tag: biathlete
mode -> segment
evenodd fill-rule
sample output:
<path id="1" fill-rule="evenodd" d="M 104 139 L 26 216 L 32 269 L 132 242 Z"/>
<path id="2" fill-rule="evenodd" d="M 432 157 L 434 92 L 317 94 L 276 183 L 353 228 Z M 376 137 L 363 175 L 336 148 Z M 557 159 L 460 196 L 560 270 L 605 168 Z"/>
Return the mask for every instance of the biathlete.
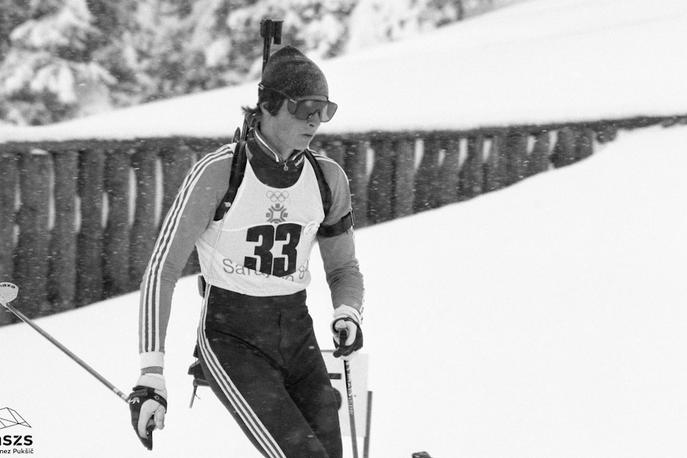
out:
<path id="1" fill-rule="evenodd" d="M 174 286 L 194 246 L 198 253 L 205 288 L 197 344 L 197 354 L 204 377 L 256 448 L 266 457 L 342 457 L 342 443 L 337 411 L 338 403 L 321 354 L 306 305 L 306 288 L 310 281 L 308 262 L 313 243 L 318 242 L 334 307 L 331 327 L 336 348 L 335 355 L 347 358 L 362 347 L 361 317 L 363 300 L 363 280 L 355 253 L 350 191 L 346 174 L 336 162 L 307 149 L 320 125 L 333 117 L 338 105 L 330 101 L 327 80 L 319 67 L 294 47 L 285 46 L 270 57 L 259 86 L 257 107 L 243 109 L 258 120 L 243 142 L 228 144 L 205 156 L 189 170 L 164 221 L 142 281 L 139 325 L 141 373 L 130 397 L 133 428 L 146 447 L 152 448 L 152 429 L 163 428 L 167 396 L 163 374 L 165 338 Z M 232 191 L 232 168 L 244 172 L 239 186 Z M 339 332 L 345 331 L 345 342 L 339 342 Z"/>

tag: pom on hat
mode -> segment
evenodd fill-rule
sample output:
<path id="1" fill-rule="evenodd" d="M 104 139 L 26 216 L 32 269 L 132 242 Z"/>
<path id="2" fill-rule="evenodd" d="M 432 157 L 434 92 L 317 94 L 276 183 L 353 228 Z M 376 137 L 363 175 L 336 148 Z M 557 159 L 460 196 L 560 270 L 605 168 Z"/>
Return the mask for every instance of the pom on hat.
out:
<path id="1" fill-rule="evenodd" d="M 328 85 L 324 74 L 316 64 L 293 46 L 285 46 L 270 56 L 263 73 L 261 84 L 266 88 L 274 89 L 285 93 L 294 98 L 316 95 L 328 97 Z"/>

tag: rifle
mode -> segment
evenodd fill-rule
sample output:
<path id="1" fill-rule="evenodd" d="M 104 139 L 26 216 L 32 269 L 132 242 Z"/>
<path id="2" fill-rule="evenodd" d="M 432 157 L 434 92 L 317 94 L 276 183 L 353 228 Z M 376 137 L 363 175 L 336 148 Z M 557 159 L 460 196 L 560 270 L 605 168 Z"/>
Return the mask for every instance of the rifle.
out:
<path id="1" fill-rule="evenodd" d="M 265 67 L 268 61 L 270 54 L 270 49 L 272 42 L 277 45 L 281 44 L 282 32 L 282 27 L 283 21 L 277 21 L 267 18 L 263 18 L 260 23 L 260 35 L 263 39 L 262 72 L 264 73 Z M 249 130 L 249 129 L 253 127 L 255 122 L 255 116 L 247 114 L 244 117 L 242 128 L 236 128 L 233 139 L 233 142 L 244 141 Z"/>

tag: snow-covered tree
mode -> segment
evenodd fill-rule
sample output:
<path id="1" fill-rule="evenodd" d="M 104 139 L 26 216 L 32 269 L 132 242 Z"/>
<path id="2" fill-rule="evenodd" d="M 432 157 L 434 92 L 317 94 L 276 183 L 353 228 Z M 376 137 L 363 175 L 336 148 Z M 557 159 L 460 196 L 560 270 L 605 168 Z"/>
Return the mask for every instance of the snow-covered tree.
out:
<path id="1" fill-rule="evenodd" d="M 298 46 L 320 57 L 329 57 L 339 54 L 347 41 L 347 18 L 358 0 L 199 0 L 192 2 L 185 0 L 156 0 L 148 2 L 147 7 L 139 9 L 138 21 L 144 31 L 138 35 L 141 58 L 141 68 L 152 85 L 144 89 L 147 101 L 162 96 L 182 94 L 240 83 L 259 75 L 262 52 L 262 40 L 259 34 L 260 20 L 265 17 L 284 21 L 284 42 Z"/>
<path id="2" fill-rule="evenodd" d="M 231 61 L 242 61 L 242 68 L 249 68 L 248 77 L 256 77 L 260 70 L 262 50 L 262 40 L 258 33 L 260 20 L 265 17 L 284 21 L 282 32 L 284 42 L 294 45 L 320 58 L 332 57 L 341 53 L 348 39 L 348 18 L 358 0 L 264 0 L 257 2 L 252 2 L 241 8 L 232 9 L 228 22 L 234 42 L 231 52 Z"/>
<path id="3" fill-rule="evenodd" d="M 25 21 L 29 19 L 28 12 L 25 6 L 25 0 L 0 0 L 0 60 L 2 60 L 9 50 L 11 42 L 10 39 L 10 34 L 13 29 Z"/>
<path id="4" fill-rule="evenodd" d="M 235 84 L 259 77 L 261 68 L 262 40 L 259 34 L 260 20 L 266 17 L 283 21 L 283 42 L 294 45 L 319 59 L 332 57 L 380 42 L 395 40 L 434 28 L 515 0 L 63 0 L 0 0 L 0 119 L 22 124 L 42 124 L 123 106 Z"/>
<path id="5" fill-rule="evenodd" d="M 149 84 L 146 88 L 146 98 L 151 99 L 163 96 L 178 95 L 221 86 L 228 83 L 226 75 L 231 70 L 232 64 L 229 59 L 230 35 L 226 22 L 229 12 L 229 0 L 159 0 L 150 3 L 146 8 L 141 8 L 138 19 L 143 32 L 138 37 L 143 44 L 140 50 L 141 60 L 141 69 L 148 79 Z"/>
<path id="6" fill-rule="evenodd" d="M 9 36 L 12 45 L 0 66 L 0 93 L 6 100 L 7 117 L 17 123 L 40 124 L 86 113 L 107 105 L 108 84 L 114 83 L 114 79 L 107 69 L 92 59 L 93 44 L 100 32 L 93 26 L 93 17 L 87 7 L 85 0 L 38 0 L 29 3 L 30 19 L 13 29 Z"/>

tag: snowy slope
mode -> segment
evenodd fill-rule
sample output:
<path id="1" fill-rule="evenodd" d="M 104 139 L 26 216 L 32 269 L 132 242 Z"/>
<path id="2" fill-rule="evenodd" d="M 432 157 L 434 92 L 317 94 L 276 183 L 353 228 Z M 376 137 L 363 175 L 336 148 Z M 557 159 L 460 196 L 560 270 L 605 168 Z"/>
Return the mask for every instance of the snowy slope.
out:
<path id="1" fill-rule="evenodd" d="M 366 351 L 370 356 L 370 388 L 375 391 L 371 457 L 409 457 L 412 451 L 427 450 L 437 457 L 606 457 L 687 457 L 684 433 L 687 429 L 687 333 L 687 283 L 683 280 L 687 261 L 687 215 L 684 210 L 687 127 L 622 134 L 619 140 L 585 162 L 531 178 L 511 188 L 437 210 L 357 231 L 358 254 L 366 277 Z M 170 405 L 166 430 L 156 433 L 155 452 L 147 453 L 133 436 L 125 404 L 23 324 L 0 328 L 3 370 L 0 380 L 0 407 L 14 407 L 32 426 L 35 456 L 53 458 L 92 457 L 254 457 L 258 456 L 208 390 L 189 411 L 190 379 L 185 373 L 191 354 L 199 305 L 193 277 L 177 285 L 169 333 L 167 371 Z M 136 324 L 138 299 L 135 294 L 37 321 L 125 391 L 134 383 L 137 372 Z M 329 299 L 319 260 L 314 263 L 309 302 L 323 348 L 328 346 Z M 24 434 L 19 425 L 5 431 Z"/>
<path id="2" fill-rule="evenodd" d="M 687 113 L 687 91 L 683 90 L 687 74 L 683 45 L 687 39 L 687 3 L 681 0 L 658 0 L 650 4 L 643 0 L 530 0 L 423 35 L 323 62 L 322 66 L 329 79 L 331 98 L 339 103 L 340 108 L 334 121 L 322 126 L 321 132 L 360 132 L 376 130 L 434 129 L 461 129 L 508 124 L 632 117 L 638 115 L 670 115 Z M 0 128 L 0 142 L 14 140 L 63 140 L 77 138 L 124 138 L 158 136 L 229 136 L 241 122 L 240 106 L 253 104 L 257 97 L 257 83 L 206 92 L 39 128 Z"/>
<path id="3" fill-rule="evenodd" d="M 437 457 L 687 457 L 687 416 L 686 304 L 687 216 L 684 210 L 687 127 L 627 133 L 585 162 L 526 180 L 515 186 L 470 201 L 357 231 L 357 246 L 367 285 L 365 350 L 370 356 L 370 387 L 375 393 L 372 432 L 372 457 L 405 457 L 423 448 Z M 462 128 L 482 125 L 684 112 L 687 69 L 682 56 L 687 8 L 682 1 L 596 0 L 533 0 L 420 37 L 327 63 L 333 97 L 343 106 L 329 130 Z M 166 429 L 156 434 L 155 452 L 147 453 L 132 434 L 126 405 L 24 324 L 1 328 L 0 409 L 8 406 L 18 410 L 33 427 L 0 429 L 0 435 L 31 433 L 36 457 L 257 457 L 254 449 L 207 389 L 189 411 L 190 378 L 186 375 L 200 306 L 193 278 L 178 283 L 170 325 L 167 368 L 170 403 Z M 149 135 L 225 135 L 238 121 L 238 105 L 253 101 L 256 88 L 246 86 L 201 94 L 43 128 L 15 129 L 0 127 L 0 139 L 128 138 Z M 137 295 L 133 294 L 37 321 L 125 392 L 137 376 Z M 322 347 L 328 346 L 329 297 L 319 262 L 314 262 L 310 303 Z"/>

